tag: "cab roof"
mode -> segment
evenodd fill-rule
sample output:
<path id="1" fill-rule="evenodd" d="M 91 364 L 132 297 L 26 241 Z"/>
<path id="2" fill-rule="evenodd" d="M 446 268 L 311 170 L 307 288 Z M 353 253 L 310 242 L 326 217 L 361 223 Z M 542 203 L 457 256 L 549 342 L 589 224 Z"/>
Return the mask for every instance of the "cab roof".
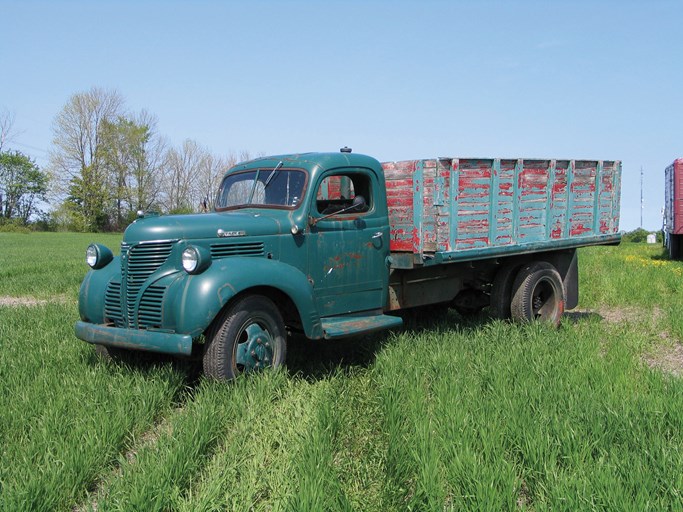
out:
<path id="1" fill-rule="evenodd" d="M 381 173 L 382 171 L 381 164 L 375 159 L 367 155 L 341 152 L 311 152 L 307 153 L 276 155 L 263 157 L 239 163 L 229 170 L 232 171 L 260 168 L 275 168 L 281 161 L 284 168 L 300 168 L 310 172 L 327 170 L 342 167 L 362 167 L 369 168 Z"/>

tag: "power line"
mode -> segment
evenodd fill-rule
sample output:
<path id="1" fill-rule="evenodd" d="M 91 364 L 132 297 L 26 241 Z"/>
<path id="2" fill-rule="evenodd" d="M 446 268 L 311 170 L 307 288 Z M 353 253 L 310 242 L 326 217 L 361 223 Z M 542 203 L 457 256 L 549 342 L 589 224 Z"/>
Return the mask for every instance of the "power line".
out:
<path id="1" fill-rule="evenodd" d="M 643 226 L 643 214 L 644 208 L 643 187 L 643 168 L 641 165 L 640 172 L 640 201 L 641 205 L 640 218 L 640 227 L 642 230 Z"/>
<path id="2" fill-rule="evenodd" d="M 11 144 L 7 143 L 8 146 L 13 145 L 14 145 L 29 149 L 43 153 L 47 155 L 50 154 L 48 150 L 43 149 L 33 146 L 30 145 L 17 142 L 12 142 Z"/>

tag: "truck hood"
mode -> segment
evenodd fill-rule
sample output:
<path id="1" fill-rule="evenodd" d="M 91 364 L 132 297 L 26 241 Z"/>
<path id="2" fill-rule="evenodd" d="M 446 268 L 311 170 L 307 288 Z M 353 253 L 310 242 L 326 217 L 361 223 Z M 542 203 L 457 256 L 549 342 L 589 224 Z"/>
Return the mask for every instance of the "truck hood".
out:
<path id="1" fill-rule="evenodd" d="M 218 230 L 237 236 L 271 235 L 282 233 L 282 223 L 279 218 L 259 212 L 232 211 L 220 213 L 160 216 L 138 219 L 127 228 L 124 234 L 124 242 L 129 243 L 136 243 L 144 241 L 151 241 L 181 239 L 205 239 L 218 237 Z"/>

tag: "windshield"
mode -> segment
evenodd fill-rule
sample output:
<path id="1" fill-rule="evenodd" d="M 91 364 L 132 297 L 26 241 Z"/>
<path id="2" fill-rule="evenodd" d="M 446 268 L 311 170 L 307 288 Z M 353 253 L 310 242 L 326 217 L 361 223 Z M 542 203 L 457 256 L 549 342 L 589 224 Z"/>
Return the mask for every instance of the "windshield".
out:
<path id="1" fill-rule="evenodd" d="M 232 174 L 226 176 L 220 187 L 216 204 L 216 209 L 243 207 L 251 205 L 293 208 L 297 207 L 302 198 L 306 175 L 303 171 L 298 170 L 276 169 L 271 168 L 246 171 Z"/>

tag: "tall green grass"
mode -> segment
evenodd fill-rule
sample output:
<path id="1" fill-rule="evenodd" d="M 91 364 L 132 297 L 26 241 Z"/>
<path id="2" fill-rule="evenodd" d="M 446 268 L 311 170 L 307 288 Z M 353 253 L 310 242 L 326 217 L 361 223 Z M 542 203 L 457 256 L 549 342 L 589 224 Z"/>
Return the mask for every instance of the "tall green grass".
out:
<path id="1" fill-rule="evenodd" d="M 76 300 L 80 283 L 88 269 L 85 263 L 85 250 L 90 242 L 104 243 L 118 255 L 122 236 L 118 234 L 33 233 L 29 234 L 20 234 L 0 233 L 0 296 L 5 295 L 46 299 L 62 296 Z"/>
<path id="2" fill-rule="evenodd" d="M 580 250 L 581 314 L 567 315 L 559 329 L 494 321 L 484 313 L 468 320 L 451 313 L 444 321 L 386 335 L 332 344 L 296 341 L 290 345 L 288 369 L 250 376 L 227 386 L 194 378 L 192 368 L 168 363 L 144 368 L 104 364 L 95 359 L 92 347 L 73 337 L 78 285 L 86 270 L 82 252 L 92 239 L 116 249 L 121 236 L 57 234 L 0 235 L 0 295 L 32 297 L 49 301 L 32 307 L 0 307 L 0 510 L 278 510 L 287 511 L 340 510 L 396 511 L 413 510 L 677 510 L 683 508 L 683 386 L 680 379 L 650 368 L 643 360 L 683 338 L 681 263 L 667 261 L 659 247 L 624 244 L 619 247 L 599 247 Z"/>
<path id="3" fill-rule="evenodd" d="M 167 366 L 141 370 L 104 365 L 95 360 L 92 349 L 74 338 L 72 325 L 76 318 L 73 307 L 60 304 L 48 304 L 27 308 L 0 308 L 0 444 L 1 448 L 0 473 L 0 510 L 63 510 L 81 500 L 85 494 L 131 445 L 135 437 L 150 428 L 153 423 L 168 410 L 183 386 L 183 376 Z"/>
<path id="4" fill-rule="evenodd" d="M 376 365 L 378 384 L 383 396 L 385 428 L 389 434 L 387 463 L 394 490 L 391 501 L 395 509 L 435 510 L 444 507 L 459 510 L 511 510 L 519 503 L 534 509 L 582 510 L 590 507 L 628 510 L 662 509 L 683 504 L 679 495 L 683 465 L 683 415 L 679 414 L 683 403 L 681 384 L 644 369 L 631 350 L 642 343 L 639 333 L 623 330 L 618 343 L 610 339 L 615 331 L 597 322 L 563 327 L 557 331 L 537 326 L 518 327 L 494 322 L 480 329 L 446 329 L 403 337 L 381 355 Z M 420 364 L 405 372 L 403 361 L 420 358 Z"/>

